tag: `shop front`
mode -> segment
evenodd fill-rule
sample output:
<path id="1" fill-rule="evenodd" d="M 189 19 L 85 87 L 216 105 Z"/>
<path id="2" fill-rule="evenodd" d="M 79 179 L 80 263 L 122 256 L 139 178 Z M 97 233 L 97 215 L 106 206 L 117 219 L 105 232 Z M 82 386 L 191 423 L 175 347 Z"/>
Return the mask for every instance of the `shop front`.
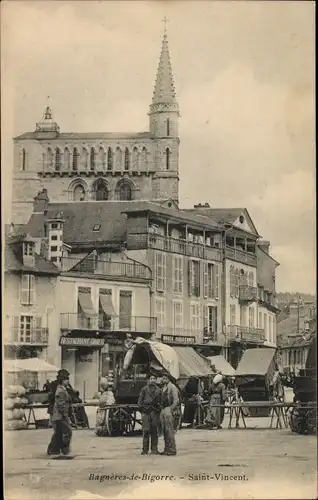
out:
<path id="1" fill-rule="evenodd" d="M 60 339 L 60 345 L 62 348 L 62 368 L 67 369 L 70 374 L 70 382 L 74 389 L 80 392 L 80 396 L 83 400 L 92 398 L 98 390 L 99 380 L 101 374 L 100 370 L 101 368 L 100 363 L 101 351 L 105 344 L 105 339 L 98 337 L 62 336 Z"/>

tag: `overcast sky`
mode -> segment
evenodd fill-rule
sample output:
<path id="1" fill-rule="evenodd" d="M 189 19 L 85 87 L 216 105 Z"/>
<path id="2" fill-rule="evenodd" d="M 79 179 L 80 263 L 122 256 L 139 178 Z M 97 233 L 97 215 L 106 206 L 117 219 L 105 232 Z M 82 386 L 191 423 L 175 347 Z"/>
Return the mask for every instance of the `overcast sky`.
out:
<path id="1" fill-rule="evenodd" d="M 212 207 L 247 207 L 261 236 L 271 241 L 271 253 L 280 263 L 277 273 L 277 291 L 315 292 L 315 210 L 314 167 L 315 163 L 314 132 L 314 2 L 212 2 L 187 1 L 151 2 L 36 1 L 8 2 L 2 4 L 2 108 L 3 126 L 2 147 L 3 161 L 2 172 L 9 180 L 12 162 L 12 136 L 34 129 L 43 112 L 47 95 L 62 132 L 138 131 L 147 130 L 148 124 L 147 114 L 158 64 L 163 26 L 162 19 L 167 15 L 169 43 L 177 94 L 181 112 L 180 125 L 180 207 L 189 207 L 198 202 L 209 202 Z M 9 220 L 10 188 L 3 193 L 6 219 Z"/>

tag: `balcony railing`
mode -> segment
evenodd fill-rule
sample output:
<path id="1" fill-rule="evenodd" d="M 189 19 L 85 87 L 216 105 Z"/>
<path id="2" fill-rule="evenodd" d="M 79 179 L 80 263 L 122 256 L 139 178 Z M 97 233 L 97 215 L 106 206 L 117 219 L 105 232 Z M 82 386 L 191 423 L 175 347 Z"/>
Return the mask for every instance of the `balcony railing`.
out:
<path id="1" fill-rule="evenodd" d="M 151 279 L 151 269 L 141 263 L 133 262 L 116 262 L 100 260 L 92 258 L 88 258 L 81 261 L 75 258 L 70 258 L 66 257 L 62 259 L 62 270 L 75 272 L 102 275 L 110 277 L 114 277 L 136 279 Z"/>
<path id="2" fill-rule="evenodd" d="M 256 255 L 243 251 L 233 247 L 229 247 L 227 246 L 225 250 L 225 254 L 227 258 L 233 260 L 250 265 L 255 266 L 256 266 L 257 262 L 257 260 Z"/>
<path id="3" fill-rule="evenodd" d="M 75 313 L 61 313 L 61 330 L 78 330 L 101 331 L 109 332 L 114 331 L 139 332 L 140 333 L 151 333 L 155 334 L 157 330 L 157 317 L 137 316 L 108 316 L 96 314 L 97 315 L 86 315 Z"/>
<path id="4" fill-rule="evenodd" d="M 239 301 L 242 302 L 253 302 L 257 301 L 258 297 L 258 292 L 257 287 L 253 287 L 248 285 L 240 285 L 239 288 Z"/>
<path id="5" fill-rule="evenodd" d="M 265 337 L 265 333 L 264 329 L 260 329 L 255 327 L 250 327 L 234 325 L 227 326 L 227 340 L 237 340 L 245 342 L 259 343 L 263 343 L 266 339 Z"/>
<path id="6" fill-rule="evenodd" d="M 158 234 L 148 234 L 148 246 L 155 249 L 159 250 L 168 251 L 173 253 L 177 253 L 194 257 L 206 259 L 211 260 L 221 261 L 221 249 L 202 244 L 190 242 L 186 241 L 187 240 L 173 238 Z"/>
<path id="7" fill-rule="evenodd" d="M 11 327 L 8 332 L 7 336 L 5 339 L 5 344 L 10 345 L 35 345 L 44 346 L 48 345 L 48 328 L 33 328 L 27 329 L 29 328 L 22 329 L 18 327 Z"/>

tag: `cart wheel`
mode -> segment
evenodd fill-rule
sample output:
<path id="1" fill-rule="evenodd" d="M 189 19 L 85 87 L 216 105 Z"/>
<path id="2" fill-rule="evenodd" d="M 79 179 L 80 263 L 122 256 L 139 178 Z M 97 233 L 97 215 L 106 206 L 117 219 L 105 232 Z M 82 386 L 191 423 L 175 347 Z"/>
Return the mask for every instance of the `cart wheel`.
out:
<path id="1" fill-rule="evenodd" d="M 106 412 L 106 425 L 109 437 L 110 436 L 117 436 L 122 435 L 125 429 L 125 427 L 122 413 L 120 408 L 109 408 Z"/>
<path id="2" fill-rule="evenodd" d="M 125 415 L 126 419 L 125 424 L 125 434 L 129 435 L 129 434 L 133 433 L 135 429 L 136 417 L 136 411 L 134 410 L 128 410 L 127 408 L 127 414 Z"/>

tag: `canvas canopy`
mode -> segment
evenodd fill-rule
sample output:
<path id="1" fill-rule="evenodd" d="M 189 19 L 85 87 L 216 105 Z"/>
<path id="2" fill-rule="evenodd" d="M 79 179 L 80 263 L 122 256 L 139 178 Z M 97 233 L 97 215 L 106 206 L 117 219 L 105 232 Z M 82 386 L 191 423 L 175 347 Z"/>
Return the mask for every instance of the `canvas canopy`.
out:
<path id="1" fill-rule="evenodd" d="M 276 349 L 272 348 L 256 348 L 254 349 L 249 349 L 244 352 L 243 355 L 235 372 L 235 376 L 267 376 L 271 377 L 274 373 L 275 369 L 275 357 Z"/>
<path id="2" fill-rule="evenodd" d="M 199 354 L 191 347 L 176 346 L 172 348 L 176 353 L 178 357 L 179 361 L 180 378 L 188 378 L 191 376 L 206 377 L 212 374 L 212 371 L 206 358 L 205 358 Z"/>
<path id="3" fill-rule="evenodd" d="M 131 364 L 139 362 L 146 359 L 151 367 L 156 368 L 162 368 L 168 372 L 176 381 L 179 377 L 179 360 L 177 355 L 173 348 L 160 342 L 148 341 L 142 338 L 138 338 L 133 341 L 132 346 L 127 352 L 124 361 L 123 369 L 127 370 Z"/>
<path id="4" fill-rule="evenodd" d="M 223 355 L 215 355 L 217 356 L 211 356 L 206 358 L 211 362 L 211 366 L 214 365 L 216 369 L 216 370 L 221 371 L 222 374 L 226 376 L 234 376 L 235 372 L 235 370 L 231 365 L 225 358 Z"/>
<path id="5" fill-rule="evenodd" d="M 58 373 L 58 368 L 56 366 L 52 365 L 41 359 L 37 358 L 30 358 L 26 359 L 14 360 L 14 362 L 19 369 L 32 372 L 54 373 Z"/>
<path id="6" fill-rule="evenodd" d="M 17 363 L 17 362 L 21 360 L 4 360 L 4 369 L 5 373 L 17 373 L 25 371 L 25 369 L 20 367 Z"/>

